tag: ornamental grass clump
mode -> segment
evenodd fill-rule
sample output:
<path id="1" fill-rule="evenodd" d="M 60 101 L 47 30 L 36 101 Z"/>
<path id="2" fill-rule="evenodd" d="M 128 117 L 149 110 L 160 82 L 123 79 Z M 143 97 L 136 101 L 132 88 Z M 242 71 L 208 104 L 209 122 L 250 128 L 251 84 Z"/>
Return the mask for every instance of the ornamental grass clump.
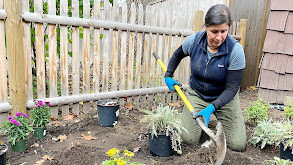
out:
<path id="1" fill-rule="evenodd" d="M 158 137 L 158 134 L 165 134 L 166 136 L 170 136 L 172 147 L 178 154 L 182 154 L 181 145 L 181 140 L 182 142 L 181 136 L 182 130 L 187 131 L 182 125 L 182 123 L 179 112 L 173 108 L 169 107 L 171 106 L 162 106 L 160 104 L 154 112 L 147 110 L 140 110 L 145 113 L 146 113 L 140 122 L 146 122 L 148 123 L 147 128 L 151 134 L 151 138 L 155 137 L 154 136 Z"/>
<path id="2" fill-rule="evenodd" d="M 269 103 L 265 101 L 261 98 L 257 99 L 259 100 L 253 102 L 253 103 L 249 105 L 249 107 L 244 110 L 245 116 L 245 117 L 247 120 L 247 122 L 253 125 L 257 125 L 260 122 L 264 120 L 268 120 L 268 116 L 269 114 L 268 109 L 269 111 L 270 107 Z"/>
<path id="3" fill-rule="evenodd" d="M 12 145 L 15 145 L 15 142 L 28 139 L 29 135 L 29 133 L 33 131 L 33 130 L 29 122 L 27 114 L 21 112 L 17 112 L 15 116 L 8 116 L 8 120 L 4 122 L 2 122 L 2 131 L 7 134 L 7 136 Z"/>
<path id="4" fill-rule="evenodd" d="M 48 124 L 50 121 L 50 114 L 51 116 L 50 107 L 51 106 L 50 102 L 44 102 L 40 100 L 34 100 L 34 101 L 36 105 L 30 112 L 31 113 L 30 115 L 31 123 L 34 128 L 45 128 L 46 124 Z"/>
<path id="5" fill-rule="evenodd" d="M 134 153 L 125 149 L 124 148 L 123 156 L 120 156 L 120 150 L 116 149 L 117 148 L 113 148 L 109 150 L 105 153 L 111 158 L 108 160 L 104 160 L 102 163 L 102 165 L 127 165 L 125 164 L 130 165 L 145 165 L 140 163 L 134 162 L 132 163 L 130 162 L 132 158 L 134 155 Z"/>

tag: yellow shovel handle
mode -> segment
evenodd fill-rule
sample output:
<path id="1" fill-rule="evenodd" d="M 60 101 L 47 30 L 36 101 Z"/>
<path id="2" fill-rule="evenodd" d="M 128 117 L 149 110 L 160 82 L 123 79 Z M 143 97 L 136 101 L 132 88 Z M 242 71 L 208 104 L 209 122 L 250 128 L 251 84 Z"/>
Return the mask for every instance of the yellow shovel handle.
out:
<path id="1" fill-rule="evenodd" d="M 184 94 L 180 87 L 178 85 L 174 85 L 174 87 L 177 92 L 182 99 L 185 105 L 186 105 L 190 112 L 193 112 L 194 110 L 193 106 L 191 104 Z M 166 66 L 165 66 L 155 51 L 153 54 L 155 58 L 163 70 L 164 72 L 164 74 L 167 70 Z"/>

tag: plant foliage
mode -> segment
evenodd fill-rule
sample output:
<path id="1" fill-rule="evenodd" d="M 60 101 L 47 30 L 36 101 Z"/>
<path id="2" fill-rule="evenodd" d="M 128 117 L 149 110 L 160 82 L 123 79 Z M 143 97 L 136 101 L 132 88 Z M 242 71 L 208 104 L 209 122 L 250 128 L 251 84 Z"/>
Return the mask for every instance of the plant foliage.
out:
<path id="1" fill-rule="evenodd" d="M 130 161 L 131 159 L 134 155 L 134 153 L 125 149 L 123 153 L 123 156 L 120 156 L 120 151 L 118 149 L 114 148 L 113 148 L 109 150 L 105 153 L 111 158 L 108 160 L 104 160 L 102 163 L 102 165 L 127 165 L 125 164 L 132 165 L 145 165 L 140 163 L 135 162 L 131 163 Z"/>
<path id="2" fill-rule="evenodd" d="M 280 143 L 276 142 L 282 137 L 279 136 L 282 136 L 282 130 L 279 128 L 282 127 L 282 123 L 280 122 L 274 122 L 271 120 L 267 120 L 269 121 L 262 120 L 264 121 L 259 122 L 257 126 L 254 129 L 252 136 L 249 140 L 249 142 L 255 146 L 259 143 L 262 150 L 266 145 L 276 145 L 276 146 Z"/>
<path id="3" fill-rule="evenodd" d="M 274 122 L 271 120 L 267 121 L 264 121 L 260 122 L 254 130 L 252 137 L 248 140 L 254 145 L 261 144 L 261 149 L 265 147 L 265 145 L 272 145 L 279 146 L 280 143 L 282 143 L 285 151 L 287 148 L 288 147 L 292 148 L 293 144 L 293 124 L 291 120 L 287 120 L 278 122 Z M 293 151 L 292 149 L 292 153 L 293 155 Z"/>
<path id="4" fill-rule="evenodd" d="M 27 114 L 21 112 L 17 112 L 15 116 L 8 116 L 8 120 L 4 122 L 2 122 L 2 131 L 7 134 L 7 136 L 11 144 L 15 145 L 15 142 L 20 140 L 24 140 L 28 138 L 29 134 L 33 130 L 29 122 Z"/>
<path id="5" fill-rule="evenodd" d="M 247 122 L 253 124 L 251 125 L 256 125 L 260 122 L 264 120 L 268 120 L 268 111 L 270 108 L 270 107 L 269 103 L 265 101 L 261 98 L 257 99 L 259 100 L 253 102 L 253 103 L 249 105 L 249 107 L 244 110 L 245 116 L 245 117 L 247 120 Z"/>
<path id="6" fill-rule="evenodd" d="M 293 105 L 289 106 L 285 106 L 284 109 L 285 113 L 284 114 L 287 118 L 292 120 L 293 118 Z"/>
<path id="7" fill-rule="evenodd" d="M 40 100 L 36 100 L 34 101 L 36 105 L 30 112 L 31 112 L 31 116 L 30 117 L 32 126 L 36 128 L 45 128 L 46 124 L 48 124 L 50 121 L 50 114 L 51 116 L 50 108 L 51 104 L 48 102 L 44 102 Z"/>
<path id="8" fill-rule="evenodd" d="M 147 114 L 145 115 L 144 116 L 142 120 L 141 118 L 141 122 L 148 122 L 147 129 L 150 131 L 152 139 L 154 135 L 156 138 L 158 134 L 166 134 L 166 136 L 170 136 L 171 141 L 172 143 L 172 147 L 178 154 L 182 154 L 181 146 L 181 142 L 182 140 L 180 136 L 181 133 L 183 128 L 186 132 L 187 130 L 182 127 L 182 124 L 179 112 L 173 108 L 169 106 L 164 106 L 159 105 L 155 111 L 143 110 L 142 111 Z"/>
<path id="9" fill-rule="evenodd" d="M 293 162 L 289 160 L 282 159 L 278 157 L 274 157 L 274 160 L 269 160 L 264 163 L 267 165 L 293 165 Z"/>

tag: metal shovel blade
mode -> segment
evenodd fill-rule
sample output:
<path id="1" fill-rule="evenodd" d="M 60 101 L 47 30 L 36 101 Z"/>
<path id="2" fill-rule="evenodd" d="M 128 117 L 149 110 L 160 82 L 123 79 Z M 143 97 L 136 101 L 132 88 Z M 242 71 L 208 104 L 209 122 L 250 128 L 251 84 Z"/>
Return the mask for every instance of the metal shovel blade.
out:
<path id="1" fill-rule="evenodd" d="M 206 134 L 213 140 L 216 145 L 216 160 L 215 165 L 220 165 L 223 163 L 226 153 L 226 149 L 227 149 L 225 136 L 223 131 L 223 127 L 220 121 L 217 122 L 216 131 L 216 135 L 210 130 L 202 120 L 201 118 L 197 117 L 196 120 L 199 125 Z"/>

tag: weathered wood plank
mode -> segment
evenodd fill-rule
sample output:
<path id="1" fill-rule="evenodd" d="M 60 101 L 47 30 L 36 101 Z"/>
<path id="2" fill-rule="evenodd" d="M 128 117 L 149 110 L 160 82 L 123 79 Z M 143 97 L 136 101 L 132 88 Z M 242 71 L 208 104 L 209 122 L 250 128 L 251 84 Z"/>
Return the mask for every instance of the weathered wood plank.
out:
<path id="1" fill-rule="evenodd" d="M 7 102 L 8 100 L 7 82 L 7 66 L 6 53 L 5 36 L 5 32 L 4 21 L 2 20 L 0 20 L 0 56 L 0 71 L 1 69 L 0 76 L 0 103 Z M 3 0 L 0 0 L 0 9 L 3 9 L 4 7 Z M 23 6 L 25 6 L 24 4 Z"/>
<path id="2" fill-rule="evenodd" d="M 80 81 L 80 69 L 79 71 L 80 65 L 80 60 L 79 53 L 80 49 L 79 44 L 79 27 L 75 26 L 73 26 L 72 29 L 72 94 L 74 95 L 78 95 L 79 93 L 80 85 L 79 87 Z M 72 17 L 80 18 L 79 17 L 79 0 L 72 0 Z M 80 113 L 79 106 L 80 108 L 79 103 L 75 103 L 77 104 L 73 104 L 72 111 L 73 114 L 79 115 Z"/>
<path id="3" fill-rule="evenodd" d="M 118 34 L 119 34 L 117 30 L 112 30 L 113 35 L 112 42 L 112 78 L 111 89 L 112 91 L 116 91 L 117 89 L 118 75 L 117 71 L 118 73 Z M 116 1 L 114 1 L 114 3 L 112 11 L 116 11 L 117 14 L 118 8 L 118 2 Z M 116 14 L 114 13 L 112 13 L 112 21 L 114 21 L 114 18 L 117 19 Z M 117 21 L 116 19 L 115 21 Z"/>
<path id="4" fill-rule="evenodd" d="M 119 80 L 119 85 L 118 90 L 125 90 L 125 77 L 126 59 L 126 46 L 127 40 L 126 42 L 127 36 L 127 32 L 120 29 L 119 30 L 119 39 L 120 43 L 119 44 L 120 46 L 118 52 L 119 50 L 119 60 L 120 58 L 119 65 L 120 69 Z M 127 6 L 126 1 L 121 1 L 123 2 L 119 3 L 119 16 L 118 21 L 121 22 L 127 22 Z M 123 107 L 124 103 L 124 98 L 119 98 L 120 103 Z"/>
<path id="5" fill-rule="evenodd" d="M 87 94 L 90 93 L 90 29 L 87 27 L 83 27 L 83 94 Z M 83 3 L 83 18 L 89 19 L 90 17 L 90 1 L 88 0 L 84 0 Z M 90 103 L 88 102 L 84 102 L 83 105 L 83 112 L 86 113 L 90 110 Z"/>
<path id="6" fill-rule="evenodd" d="M 57 77 L 57 72 L 58 68 L 57 63 L 57 42 L 56 25 L 49 24 L 49 36 L 48 40 L 49 50 L 49 87 L 50 97 L 56 97 L 58 96 Z M 55 15 L 56 15 L 56 0 L 50 0 L 52 1 L 48 1 L 48 14 Z M 58 118 L 58 106 L 56 107 L 51 107 L 51 116 L 55 118 Z"/>
<path id="7" fill-rule="evenodd" d="M 68 32 L 67 26 L 62 26 L 61 24 L 60 29 L 60 62 L 61 80 L 61 96 L 68 96 L 68 36 L 67 32 Z M 60 15 L 63 16 L 67 16 L 68 8 L 68 1 L 66 0 L 61 0 L 60 3 Z M 62 115 L 63 117 L 69 114 L 69 105 L 63 105 L 62 108 Z"/>
<path id="8" fill-rule="evenodd" d="M 41 23 L 36 23 L 35 26 L 36 40 L 35 38 L 36 56 L 36 60 L 37 78 L 37 97 L 40 98 L 45 98 L 46 96 L 45 77 L 45 65 L 44 46 L 44 33 L 43 24 Z M 34 12 L 40 14 L 42 14 L 43 10 L 43 6 L 42 1 L 36 1 L 34 7 Z"/>

